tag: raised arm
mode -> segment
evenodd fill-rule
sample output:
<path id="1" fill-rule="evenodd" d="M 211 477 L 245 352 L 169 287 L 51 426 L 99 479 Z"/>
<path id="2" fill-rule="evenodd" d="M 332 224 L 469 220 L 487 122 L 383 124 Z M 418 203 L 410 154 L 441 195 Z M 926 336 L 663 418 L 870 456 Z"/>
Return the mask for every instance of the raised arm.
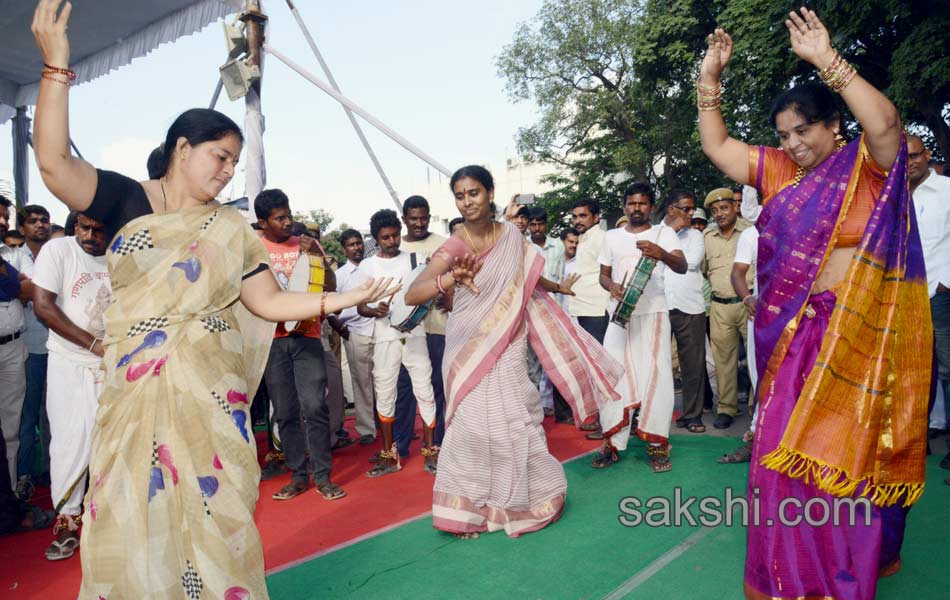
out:
<path id="1" fill-rule="evenodd" d="M 707 37 L 708 47 L 701 66 L 697 89 L 699 109 L 699 128 L 702 150 L 714 165 L 731 179 L 742 184 L 750 184 L 748 164 L 749 145 L 729 136 L 719 105 L 719 97 L 721 93 L 721 74 L 731 58 L 733 50 L 733 39 L 722 29 L 717 29 Z"/>
<path id="2" fill-rule="evenodd" d="M 68 113 L 68 94 L 70 83 L 67 75 L 51 72 L 45 67 L 40 82 L 35 114 L 33 144 L 36 160 L 43 180 L 48 189 L 72 210 L 82 211 L 90 206 L 96 190 L 97 176 L 94 166 L 71 154 Z M 67 34 L 68 21 L 72 6 L 68 1 L 64 3 L 60 0 L 39 0 L 31 27 L 45 65 L 58 69 L 69 69 L 70 49 Z"/>
<path id="3" fill-rule="evenodd" d="M 823 80 L 835 91 L 839 93 L 861 126 L 869 152 L 876 162 L 885 169 L 889 169 L 896 158 L 901 144 L 902 127 L 897 109 L 890 100 L 858 74 L 851 72 L 852 68 L 844 60 L 836 62 L 837 52 L 832 48 L 829 33 L 814 11 L 802 7 L 799 13 L 791 12 L 785 23 L 789 31 L 792 49 L 798 57 L 816 67 Z"/>

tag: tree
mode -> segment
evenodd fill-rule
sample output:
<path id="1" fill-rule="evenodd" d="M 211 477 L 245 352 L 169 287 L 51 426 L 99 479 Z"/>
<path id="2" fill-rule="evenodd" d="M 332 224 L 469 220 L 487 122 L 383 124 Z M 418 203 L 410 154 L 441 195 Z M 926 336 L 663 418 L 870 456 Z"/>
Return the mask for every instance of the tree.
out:
<path id="1" fill-rule="evenodd" d="M 535 100 L 541 112 L 538 122 L 517 132 L 518 149 L 526 159 L 554 162 L 564 171 L 547 179 L 557 187 L 540 202 L 554 215 L 564 214 L 572 201 L 585 197 L 599 200 L 609 218 L 619 213 L 622 189 L 632 181 L 647 181 L 662 192 L 678 186 L 699 191 L 724 184 L 723 178 L 702 155 L 695 126 L 696 114 L 693 84 L 703 38 L 715 22 L 706 4 L 718 8 L 725 2 L 604 0 L 566 0 L 546 2 L 532 23 L 519 26 L 512 43 L 505 47 L 496 64 L 510 96 L 516 101 Z"/>
<path id="2" fill-rule="evenodd" d="M 950 157 L 950 129 L 946 121 L 950 99 L 950 15 L 939 2 L 908 2 L 904 0 L 814 0 L 808 7 L 816 11 L 831 34 L 833 46 L 858 69 L 861 75 L 890 98 L 898 108 L 906 126 L 935 141 L 943 157 Z M 765 0 L 733 0 L 719 16 L 720 23 L 732 33 L 736 43 L 735 58 L 726 73 L 726 84 L 731 83 L 727 96 L 729 101 L 735 99 L 748 108 L 746 112 L 749 123 L 765 124 L 772 99 L 793 81 L 819 80 L 813 68 L 794 57 L 788 50 L 788 35 L 783 23 L 789 11 L 799 6 L 800 2 Z M 774 137 L 766 127 L 756 126 L 750 132 L 761 142 L 774 143 Z"/>
<path id="3" fill-rule="evenodd" d="M 736 44 L 734 58 L 724 76 L 723 113 L 731 134 L 750 143 L 776 145 L 777 139 L 767 122 L 772 100 L 792 83 L 817 79 L 814 69 L 792 55 L 784 22 L 788 12 L 801 4 L 795 0 L 547 0 L 531 23 L 521 25 L 495 62 L 499 73 L 505 79 L 507 92 L 514 101 L 534 101 L 540 110 L 537 122 L 519 130 L 515 140 L 523 158 L 559 164 L 563 172 L 547 178 L 556 188 L 539 200 L 559 222 L 572 201 L 586 197 L 598 200 L 611 216 L 619 213 L 620 192 L 627 183 L 637 180 L 650 182 L 662 194 L 676 187 L 699 193 L 729 183 L 701 153 L 697 128 L 694 85 L 707 34 L 719 25 L 731 33 Z M 935 140 L 943 156 L 950 157 L 950 131 L 945 118 L 950 102 L 950 15 L 940 12 L 939 3 L 892 0 L 819 0 L 810 2 L 832 34 L 835 47 L 859 69 L 859 73 L 895 101 L 907 125 Z"/>

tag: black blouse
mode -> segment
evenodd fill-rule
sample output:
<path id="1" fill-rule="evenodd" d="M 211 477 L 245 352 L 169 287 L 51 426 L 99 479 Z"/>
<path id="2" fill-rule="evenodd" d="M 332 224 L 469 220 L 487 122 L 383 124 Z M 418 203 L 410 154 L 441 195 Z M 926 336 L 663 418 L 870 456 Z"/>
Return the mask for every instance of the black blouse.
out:
<path id="1" fill-rule="evenodd" d="M 115 172 L 97 169 L 98 180 L 95 194 L 91 204 L 83 214 L 104 224 L 107 238 L 111 242 L 115 236 L 126 224 L 139 217 L 154 213 L 144 188 L 140 182 Z M 246 279 L 260 272 L 268 269 L 269 265 L 262 263 L 258 267 L 244 275 L 241 279 Z"/>

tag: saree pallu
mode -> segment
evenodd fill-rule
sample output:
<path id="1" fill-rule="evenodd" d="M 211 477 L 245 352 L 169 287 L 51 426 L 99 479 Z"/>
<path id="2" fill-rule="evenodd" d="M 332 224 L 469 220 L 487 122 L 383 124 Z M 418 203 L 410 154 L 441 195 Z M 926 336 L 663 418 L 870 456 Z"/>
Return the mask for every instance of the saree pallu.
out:
<path id="1" fill-rule="evenodd" d="M 506 223 L 497 243 L 479 258 L 483 264 L 475 279 L 479 295 L 459 287 L 447 324 L 443 373 L 446 385 L 446 434 L 442 444 L 433 496 L 433 524 L 437 529 L 457 533 L 505 530 L 512 537 L 540 529 L 561 516 L 567 489 L 563 468 L 547 449 L 537 389 L 529 381 L 527 369 L 527 344 L 529 340 L 549 377 L 572 407 L 577 423 L 590 419 L 609 403 L 622 401 L 614 388 L 622 375 L 622 369 L 590 335 L 575 325 L 546 292 L 535 289 L 545 261 L 513 226 Z M 463 243 L 453 237 L 437 252 L 449 261 L 468 252 Z"/>
<path id="2" fill-rule="evenodd" d="M 108 258 L 114 301 L 106 313 L 105 385 L 96 419 L 81 549 L 83 576 L 81 598 L 225 598 L 229 600 L 266 598 L 262 550 L 253 515 L 258 494 L 259 468 L 249 409 L 265 363 L 274 326 L 250 315 L 239 301 L 242 276 L 269 262 L 266 250 L 239 212 L 229 208 L 210 206 L 136 218 L 121 229 L 109 248 Z"/>
<path id="3" fill-rule="evenodd" d="M 760 398 L 748 494 L 759 503 L 760 519 L 749 527 L 744 589 L 748 598 L 874 598 L 879 570 L 896 561 L 901 537 L 891 525 L 903 518 L 902 508 L 916 501 L 923 487 L 930 352 L 927 295 L 920 243 L 906 183 L 906 144 L 901 150 L 882 188 L 844 280 L 832 290 L 812 296 L 812 286 L 835 245 L 870 156 L 861 138 L 832 155 L 795 185 L 786 185 L 769 201 L 759 219 L 759 307 L 755 329 Z M 816 499 L 809 515 L 819 521 L 827 510 L 827 523 L 783 525 L 779 514 L 784 499 L 798 500 L 797 507 L 784 507 L 784 517 L 803 516 L 805 503 Z M 851 525 L 848 507 L 834 500 L 864 498 L 870 502 L 856 506 L 855 523 Z"/>

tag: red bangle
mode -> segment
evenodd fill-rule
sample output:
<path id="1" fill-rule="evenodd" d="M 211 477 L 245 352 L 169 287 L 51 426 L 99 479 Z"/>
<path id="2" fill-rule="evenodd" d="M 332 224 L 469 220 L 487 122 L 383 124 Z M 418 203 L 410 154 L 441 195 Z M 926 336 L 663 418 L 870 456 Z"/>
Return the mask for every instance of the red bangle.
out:
<path id="1" fill-rule="evenodd" d="M 443 294 L 443 295 L 447 293 L 441 282 L 441 279 L 442 275 L 438 275 L 435 280 L 436 282 L 436 286 L 439 293 Z"/>
<path id="2" fill-rule="evenodd" d="M 77 76 L 76 72 L 66 68 L 55 67 L 48 64 L 44 63 L 44 72 L 48 72 L 61 74 L 67 76 L 70 81 L 76 80 Z"/>
<path id="3" fill-rule="evenodd" d="M 325 309 L 325 305 L 328 292 L 324 290 L 321 296 L 320 313 L 320 319 L 323 320 L 326 314 Z"/>

